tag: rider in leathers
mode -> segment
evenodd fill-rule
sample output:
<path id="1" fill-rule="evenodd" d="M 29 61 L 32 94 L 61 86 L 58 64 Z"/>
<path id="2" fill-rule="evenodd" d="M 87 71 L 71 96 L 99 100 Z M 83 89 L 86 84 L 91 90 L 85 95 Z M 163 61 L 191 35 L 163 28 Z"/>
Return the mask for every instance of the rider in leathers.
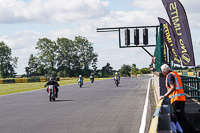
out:
<path id="1" fill-rule="evenodd" d="M 78 82 L 80 78 L 81 81 L 82 79 L 82 86 L 83 84 L 84 79 L 83 79 L 82 75 L 79 75 L 79 77 Z"/>
<path id="2" fill-rule="evenodd" d="M 94 74 L 91 74 L 90 76 L 90 80 L 93 80 L 94 82 Z"/>
<path id="3" fill-rule="evenodd" d="M 116 76 L 120 84 L 120 76 L 118 72 L 115 73 L 114 81 L 116 78 Z"/>
<path id="4" fill-rule="evenodd" d="M 48 80 L 50 81 L 46 81 L 48 82 L 43 86 L 45 87 L 49 85 L 54 85 L 55 86 L 56 94 L 56 99 L 58 96 L 58 90 L 59 92 L 58 88 L 59 84 L 58 85 L 57 81 L 55 81 L 52 77 Z M 47 87 L 47 91 L 48 93 L 48 89 Z"/>

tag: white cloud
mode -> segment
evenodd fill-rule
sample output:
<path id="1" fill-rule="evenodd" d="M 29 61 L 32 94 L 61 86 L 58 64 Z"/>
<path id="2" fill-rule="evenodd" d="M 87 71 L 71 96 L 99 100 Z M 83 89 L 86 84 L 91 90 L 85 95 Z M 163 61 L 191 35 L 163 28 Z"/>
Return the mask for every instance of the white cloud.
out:
<path id="1" fill-rule="evenodd" d="M 15 0 L 1 0 L 0 9 L 0 16 L 2 16 L 1 20 L 0 21 L 2 23 L 18 23 L 31 22 L 40 23 L 59 22 L 74 21 L 78 21 L 82 19 L 87 19 L 96 18 L 104 15 L 108 12 L 107 8 L 108 2 L 103 2 L 99 0 L 46 0 L 32 0 L 28 2 L 21 1 Z"/>
<path id="2" fill-rule="evenodd" d="M 168 21 L 169 20 L 165 9 L 161 0 L 134 0 L 133 3 L 133 7 L 135 8 L 139 8 L 143 11 L 149 12 L 152 16 L 157 17 L 162 17 Z M 186 0 L 182 0 L 180 1 L 183 6 L 184 7 L 187 14 L 188 20 L 191 28 L 195 29 L 196 28 L 200 28 L 200 8 L 199 10 L 200 1 L 198 0 L 189 0 L 191 1 Z"/>
<path id="3" fill-rule="evenodd" d="M 74 37 L 79 35 L 87 38 L 90 42 L 94 43 L 94 49 L 99 55 L 98 62 L 97 64 L 99 69 L 106 65 L 108 61 L 114 69 L 119 69 L 124 64 L 130 65 L 134 63 L 140 68 L 147 67 L 151 61 L 150 56 L 141 48 L 120 49 L 118 45 L 118 32 L 100 33 L 96 32 L 96 28 L 123 27 L 159 25 L 157 17 L 162 17 L 168 20 L 167 14 L 163 6 L 162 1 L 158 0 L 133 0 L 133 11 L 109 11 L 108 6 L 109 3 L 98 0 L 33 0 L 26 2 L 15 0 L 1 0 L 0 9 L 0 15 L 2 16 L 0 23 L 12 23 L 10 24 L 18 23 L 22 24 L 25 23 L 30 24 L 30 27 L 26 30 L 14 32 L 0 37 L 0 41 L 4 41 L 13 51 L 13 56 L 19 57 L 17 73 L 20 74 L 24 73 L 24 69 L 27 65 L 30 54 L 36 54 L 35 46 L 39 38 L 47 37 L 52 40 L 56 41 L 57 38 L 65 37 L 74 40 Z M 197 29 L 200 28 L 199 8 L 195 3 L 195 0 L 191 3 L 186 0 L 183 0 L 182 4 L 184 4 L 189 20 L 190 26 Z M 200 39 L 198 29 L 191 33 L 194 40 L 194 48 L 196 59 L 200 58 L 197 50 L 199 50 L 200 46 L 198 42 Z M 32 29 L 31 24 L 33 23 L 40 23 L 47 24 L 47 27 L 53 26 L 52 30 L 45 30 L 42 32 L 37 31 L 37 29 Z M 150 41 L 150 43 L 155 45 L 155 31 L 149 31 L 150 39 L 154 41 Z M 153 54 L 155 48 L 149 48 L 149 52 Z M 73 27 L 67 27 L 68 23 L 74 23 Z M 60 25 L 61 23 L 66 25 L 66 27 Z M 122 37 L 124 40 L 124 35 L 122 31 Z"/>
<path id="4" fill-rule="evenodd" d="M 22 32 L 17 32 L 9 36 L 4 36 L 0 38 L 0 40 L 4 41 L 11 49 L 16 50 L 20 50 L 24 48 L 29 48 L 33 46 L 32 44 L 34 43 L 36 44 L 38 39 L 42 36 L 42 34 L 38 32 L 32 31 L 20 31 Z"/>

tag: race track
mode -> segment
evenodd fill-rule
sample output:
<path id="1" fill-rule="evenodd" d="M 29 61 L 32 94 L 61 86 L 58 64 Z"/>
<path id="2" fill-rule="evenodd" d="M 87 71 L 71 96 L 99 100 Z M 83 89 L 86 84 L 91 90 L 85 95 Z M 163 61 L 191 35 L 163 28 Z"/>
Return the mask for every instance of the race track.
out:
<path id="1" fill-rule="evenodd" d="M 143 110 L 146 96 L 147 88 L 150 77 L 146 77 L 130 78 L 122 78 L 119 87 L 115 86 L 113 79 L 104 80 L 100 81 L 95 81 L 93 84 L 89 82 L 84 83 L 83 88 L 79 88 L 78 84 L 68 85 L 60 87 L 59 95 L 58 99 L 54 102 L 49 102 L 49 100 L 45 89 L 15 94 L 0 96 L 0 133 L 138 133 L 140 127 Z"/>

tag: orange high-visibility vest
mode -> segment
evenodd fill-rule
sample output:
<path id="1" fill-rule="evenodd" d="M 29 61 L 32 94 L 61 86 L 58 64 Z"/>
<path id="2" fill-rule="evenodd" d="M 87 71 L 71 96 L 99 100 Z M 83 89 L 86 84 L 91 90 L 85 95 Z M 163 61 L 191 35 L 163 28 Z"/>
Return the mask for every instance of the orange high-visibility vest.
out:
<path id="1" fill-rule="evenodd" d="M 175 89 L 169 96 L 170 99 L 171 97 L 171 104 L 175 101 L 186 101 L 186 100 L 183 88 L 182 82 L 180 77 L 177 73 L 176 71 L 172 71 L 174 72 L 170 72 L 166 77 L 166 86 L 167 90 L 171 89 L 171 88 L 168 84 L 168 75 L 171 74 L 174 76 L 175 82 Z"/>

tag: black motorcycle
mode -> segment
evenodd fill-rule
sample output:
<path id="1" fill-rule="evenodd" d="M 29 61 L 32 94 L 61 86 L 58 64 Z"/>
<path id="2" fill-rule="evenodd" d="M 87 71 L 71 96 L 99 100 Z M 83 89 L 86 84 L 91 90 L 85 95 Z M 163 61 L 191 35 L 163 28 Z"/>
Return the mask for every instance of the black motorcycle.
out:
<path id="1" fill-rule="evenodd" d="M 119 77 L 117 76 L 115 76 L 114 79 L 116 85 L 118 88 L 118 86 L 120 82 L 119 81 Z"/>

